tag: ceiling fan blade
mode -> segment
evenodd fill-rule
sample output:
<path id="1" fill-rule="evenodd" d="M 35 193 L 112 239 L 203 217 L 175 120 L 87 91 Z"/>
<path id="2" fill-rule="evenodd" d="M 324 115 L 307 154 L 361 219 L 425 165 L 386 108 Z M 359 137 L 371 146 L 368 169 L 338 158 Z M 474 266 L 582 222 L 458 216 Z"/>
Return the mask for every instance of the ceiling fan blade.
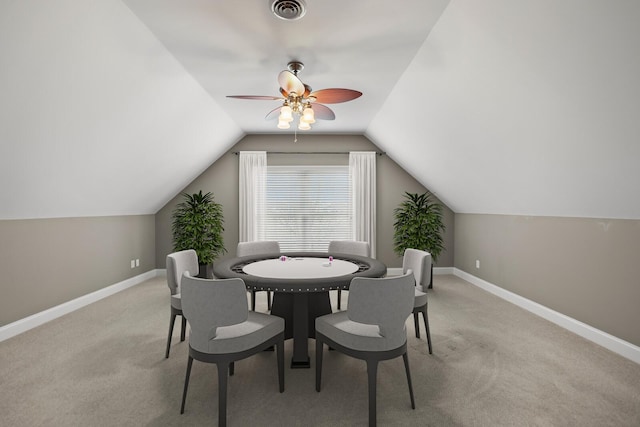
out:
<path id="1" fill-rule="evenodd" d="M 314 97 L 316 100 L 318 102 L 330 104 L 335 103 L 340 103 L 350 101 L 359 97 L 363 94 L 358 91 L 349 89 L 337 88 L 329 88 L 327 89 L 322 89 L 311 93 L 308 97 Z"/>
<path id="2" fill-rule="evenodd" d="M 253 96 L 241 95 L 237 95 L 235 96 L 226 96 L 229 98 L 241 99 L 256 100 L 280 100 L 284 99 L 282 97 L 266 96 Z"/>
<path id="3" fill-rule="evenodd" d="M 312 104 L 312 106 L 314 113 L 314 115 L 316 119 L 327 120 L 334 120 L 335 118 L 335 113 L 328 107 L 324 105 L 316 103 Z"/>
<path id="4" fill-rule="evenodd" d="M 305 91 L 303 95 L 304 98 L 308 98 L 312 90 L 310 86 L 304 83 Z"/>
<path id="5" fill-rule="evenodd" d="M 283 70 L 278 76 L 278 81 L 281 88 L 283 90 L 288 94 L 294 92 L 298 95 L 302 95 L 305 91 L 305 86 L 296 75 L 291 72 L 287 70 Z"/>
<path id="6" fill-rule="evenodd" d="M 265 120 L 273 120 L 279 117 L 280 111 L 282 107 L 280 106 L 277 107 L 269 112 L 265 117 Z"/>

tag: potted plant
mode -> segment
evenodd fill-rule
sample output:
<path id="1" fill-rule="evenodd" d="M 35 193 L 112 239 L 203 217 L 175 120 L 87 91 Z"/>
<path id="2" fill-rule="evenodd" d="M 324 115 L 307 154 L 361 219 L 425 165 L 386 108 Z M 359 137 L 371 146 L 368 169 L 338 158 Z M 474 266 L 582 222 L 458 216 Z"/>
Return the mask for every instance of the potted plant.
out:
<path id="1" fill-rule="evenodd" d="M 394 250 L 397 255 L 403 256 L 405 249 L 412 248 L 426 251 L 430 253 L 435 264 L 444 247 L 442 233 L 445 229 L 443 222 L 442 205 L 432 200 L 432 193 L 428 192 L 421 194 L 405 192 L 405 199 L 394 211 L 395 218 L 394 229 Z M 432 279 L 428 288 L 432 287 Z"/>
<path id="2" fill-rule="evenodd" d="M 214 195 L 210 192 L 204 194 L 200 191 L 193 194 L 182 193 L 184 200 L 178 204 L 172 215 L 172 226 L 174 251 L 193 249 L 197 252 L 200 267 L 199 277 L 211 278 L 212 262 L 220 255 L 226 252 L 222 234 L 224 230 L 223 225 L 223 218 L 222 205 L 214 201 Z"/>

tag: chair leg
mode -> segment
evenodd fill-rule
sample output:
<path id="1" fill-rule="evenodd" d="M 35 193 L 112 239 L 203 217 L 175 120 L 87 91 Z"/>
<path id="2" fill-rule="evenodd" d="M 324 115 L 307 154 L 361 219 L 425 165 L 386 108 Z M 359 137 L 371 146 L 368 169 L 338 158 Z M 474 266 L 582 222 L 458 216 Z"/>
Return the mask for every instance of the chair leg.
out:
<path id="1" fill-rule="evenodd" d="M 255 290 L 251 290 L 251 310 L 254 311 L 255 311 L 256 301 L 256 295 Z"/>
<path id="2" fill-rule="evenodd" d="M 183 394 L 181 408 L 181 412 L 179 413 L 183 414 L 184 412 L 185 405 L 187 393 L 189 382 L 190 374 L 193 362 L 193 358 L 189 355 L 187 369 L 185 378 L 185 382 Z"/>
<path id="3" fill-rule="evenodd" d="M 323 359 L 323 343 L 316 334 L 316 391 L 320 393 L 321 387 L 322 361 Z"/>
<path id="4" fill-rule="evenodd" d="M 412 409 L 415 409 L 415 403 L 410 372 L 408 357 L 408 353 L 406 351 L 403 355 L 403 359 L 405 367 L 408 384 Z"/>
<path id="5" fill-rule="evenodd" d="M 337 298 L 337 309 L 340 310 L 341 308 L 341 291 L 342 290 L 338 289 Z"/>
<path id="6" fill-rule="evenodd" d="M 182 318 L 181 331 L 181 341 L 185 341 L 186 335 L 186 327 L 187 323 L 186 319 L 183 314 Z"/>
<path id="7" fill-rule="evenodd" d="M 377 423 L 376 416 L 377 409 L 376 408 L 376 399 L 377 377 L 377 372 L 378 360 L 367 360 L 368 387 L 369 399 L 369 427 L 375 427 Z"/>
<path id="8" fill-rule="evenodd" d="M 280 340 L 276 345 L 277 349 L 277 361 L 278 367 L 279 389 L 280 393 L 284 393 L 284 340 Z"/>
<path id="9" fill-rule="evenodd" d="M 429 354 L 432 354 L 432 346 L 430 334 L 429 321 L 428 323 L 427 307 L 425 306 L 422 311 L 424 324 L 425 324 L 425 329 L 426 331 Z"/>
<path id="10" fill-rule="evenodd" d="M 271 291 L 267 291 L 267 305 L 268 311 L 271 311 L 272 303 L 272 298 Z"/>
<path id="11" fill-rule="evenodd" d="M 226 426 L 227 395 L 227 387 L 228 379 L 227 374 L 229 370 L 229 364 L 220 362 L 221 363 L 217 363 L 218 371 L 218 382 L 219 388 L 218 392 L 219 396 L 218 411 L 219 412 L 218 423 L 219 427 L 222 427 Z"/>
<path id="12" fill-rule="evenodd" d="M 420 338 L 419 322 L 418 313 L 419 312 L 415 311 L 413 313 L 414 320 L 415 332 L 416 338 Z"/>
<path id="13" fill-rule="evenodd" d="M 174 327 L 176 316 L 177 315 L 173 313 L 173 309 L 170 318 L 170 325 L 168 334 L 165 358 L 169 358 L 170 348 L 172 336 L 172 334 Z"/>

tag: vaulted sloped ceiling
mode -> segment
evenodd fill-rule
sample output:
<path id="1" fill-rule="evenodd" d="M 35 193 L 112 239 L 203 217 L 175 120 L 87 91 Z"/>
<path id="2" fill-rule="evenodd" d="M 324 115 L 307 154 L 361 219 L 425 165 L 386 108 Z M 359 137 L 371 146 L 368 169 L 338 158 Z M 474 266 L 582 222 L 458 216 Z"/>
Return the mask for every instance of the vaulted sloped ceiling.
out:
<path id="1" fill-rule="evenodd" d="M 367 130 L 366 135 L 457 212 L 640 219 L 640 82 L 640 3 L 624 1 L 603 2 L 598 0 L 565 1 L 453 0 Z"/>
<path id="2" fill-rule="evenodd" d="M 640 85 L 636 81 L 640 71 L 640 3 L 623 1 L 404 0 L 393 3 L 380 0 L 307 0 L 308 12 L 300 22 L 284 22 L 270 14 L 268 0 L 184 0 L 179 2 L 167 0 L 57 0 L 49 2 L 27 0 L 0 4 L 0 219 L 139 214 L 153 214 L 246 133 L 279 132 L 262 118 L 275 105 L 226 99 L 230 94 L 277 95 L 276 75 L 292 58 L 304 61 L 303 80 L 314 88 L 347 87 L 365 92 L 358 100 L 335 106 L 337 121 L 321 123 L 311 132 L 328 134 L 363 133 L 456 212 L 595 217 L 640 219 L 640 169 L 635 165 L 640 157 Z"/>
<path id="3" fill-rule="evenodd" d="M 0 219 L 125 215 L 154 213 L 243 136 L 242 131 L 136 17 L 120 1 L 87 1 L 59 0 L 42 2 L 27 1 L 0 3 L 0 185 Z"/>

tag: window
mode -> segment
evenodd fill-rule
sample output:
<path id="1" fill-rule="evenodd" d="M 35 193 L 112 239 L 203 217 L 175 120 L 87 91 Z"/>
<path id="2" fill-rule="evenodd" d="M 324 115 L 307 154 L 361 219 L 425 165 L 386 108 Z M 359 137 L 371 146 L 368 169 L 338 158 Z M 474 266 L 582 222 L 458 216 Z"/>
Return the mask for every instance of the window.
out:
<path id="1" fill-rule="evenodd" d="M 267 166 L 267 179 L 263 213 L 258 232 L 259 240 L 272 240 L 279 241 L 282 252 L 295 251 L 326 251 L 330 240 L 346 240 L 353 239 L 351 189 L 348 166 Z"/>

